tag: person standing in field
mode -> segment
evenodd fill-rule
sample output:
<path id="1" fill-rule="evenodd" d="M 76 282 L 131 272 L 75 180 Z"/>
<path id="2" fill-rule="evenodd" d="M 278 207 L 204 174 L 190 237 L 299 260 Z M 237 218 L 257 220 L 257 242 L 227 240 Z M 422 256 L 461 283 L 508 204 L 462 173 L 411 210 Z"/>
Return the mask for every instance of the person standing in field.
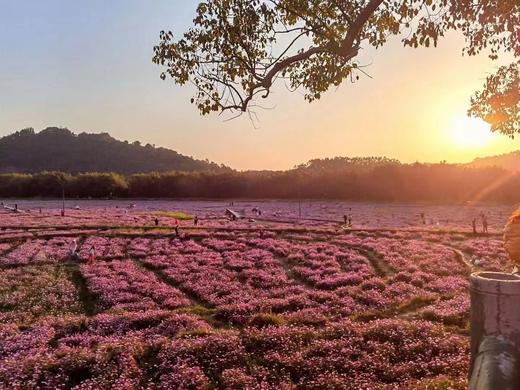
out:
<path id="1" fill-rule="evenodd" d="M 79 252 L 78 254 L 78 249 L 77 240 L 75 239 L 74 238 L 70 252 L 70 259 L 73 261 L 79 261 L 80 259 Z"/>
<path id="2" fill-rule="evenodd" d="M 176 236 L 179 237 L 179 221 L 176 217 L 175 222 L 175 226 L 174 228 Z"/>
<path id="3" fill-rule="evenodd" d="M 477 233 L 476 226 L 476 218 L 474 217 L 472 221 L 472 226 L 473 234 L 476 234 Z"/>
<path id="4" fill-rule="evenodd" d="M 487 216 L 485 215 L 483 215 L 482 222 L 483 229 L 483 233 L 488 233 L 488 225 Z"/>
<path id="5" fill-rule="evenodd" d="M 95 262 L 96 254 L 95 248 L 96 247 L 92 246 L 89 251 L 89 254 L 87 264 L 93 264 Z"/>
<path id="6" fill-rule="evenodd" d="M 347 216 L 345 213 L 343 216 L 344 221 L 344 225 L 347 225 Z"/>
<path id="7" fill-rule="evenodd" d="M 198 224 L 198 220 L 199 222 L 198 216 L 194 216 L 194 225 L 197 226 Z"/>
<path id="8" fill-rule="evenodd" d="M 154 219 L 155 226 L 158 226 L 159 225 L 159 221 L 157 217 Z"/>

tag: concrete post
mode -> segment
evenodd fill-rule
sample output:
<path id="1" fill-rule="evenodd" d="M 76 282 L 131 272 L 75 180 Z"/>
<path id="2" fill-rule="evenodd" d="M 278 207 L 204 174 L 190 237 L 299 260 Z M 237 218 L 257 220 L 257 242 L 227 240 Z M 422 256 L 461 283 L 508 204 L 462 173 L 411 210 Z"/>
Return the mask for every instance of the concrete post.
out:
<path id="1" fill-rule="evenodd" d="M 497 389 L 504 390 L 518 390 L 520 387 L 520 380 L 516 346 L 501 337 L 486 336 L 480 345 L 478 353 L 475 360 L 469 386 L 469 390 L 493 390 Z"/>
<path id="2" fill-rule="evenodd" d="M 518 389 L 520 374 L 518 367 L 520 352 L 520 276 L 506 273 L 492 272 L 479 272 L 471 275 L 470 283 L 471 303 L 471 338 L 470 389 L 474 390 L 495 389 Z"/>

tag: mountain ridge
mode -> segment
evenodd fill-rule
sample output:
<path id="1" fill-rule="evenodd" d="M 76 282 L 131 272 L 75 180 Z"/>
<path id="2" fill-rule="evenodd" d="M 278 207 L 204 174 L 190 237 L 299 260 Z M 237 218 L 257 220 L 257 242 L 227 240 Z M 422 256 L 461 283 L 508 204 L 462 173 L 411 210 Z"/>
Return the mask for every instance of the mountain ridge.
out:
<path id="1" fill-rule="evenodd" d="M 139 141 L 131 142 L 118 140 L 106 132 L 96 133 L 81 132 L 77 134 L 66 128 L 56 127 L 48 127 L 36 133 L 33 128 L 27 128 L 0 138 L 0 173 L 35 173 L 45 171 L 58 171 L 70 173 L 101 172 L 112 172 L 122 174 L 149 173 L 153 172 L 164 173 L 174 171 L 194 173 L 195 172 L 210 172 L 217 173 L 235 171 L 224 165 L 183 155 L 173 150 L 148 144 L 142 146 Z M 397 160 L 384 157 L 334 157 L 314 159 L 302 164 L 297 165 L 292 169 L 301 169 L 324 172 L 354 166 L 357 170 L 382 165 L 408 165 Z M 456 163 L 451 165 L 473 168 L 496 167 L 515 172 L 520 171 L 520 150 L 498 155 L 479 157 L 468 163 Z M 257 170 L 247 170 L 253 173 Z M 267 172 L 271 170 L 260 170 Z"/>
<path id="2" fill-rule="evenodd" d="M 76 134 L 66 128 L 54 127 L 48 127 L 36 133 L 33 128 L 27 128 L 0 138 L 0 173 L 12 172 L 17 173 L 32 173 L 44 171 L 60 171 L 72 173 L 93 172 L 114 172 L 124 174 L 177 171 L 190 172 L 217 172 L 232 171 L 228 167 L 205 160 L 198 160 L 181 154 L 173 150 L 148 144 L 143 146 L 137 141 L 132 143 L 118 140 L 107 133 L 83 133 Z"/>

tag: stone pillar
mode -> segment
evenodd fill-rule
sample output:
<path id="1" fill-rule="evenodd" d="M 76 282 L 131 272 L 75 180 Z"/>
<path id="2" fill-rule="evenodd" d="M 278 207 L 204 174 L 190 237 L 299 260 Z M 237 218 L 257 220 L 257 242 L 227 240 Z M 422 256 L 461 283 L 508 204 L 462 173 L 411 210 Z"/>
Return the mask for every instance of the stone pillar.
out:
<path id="1" fill-rule="evenodd" d="M 520 355 L 520 276 L 512 274 L 495 272 L 479 272 L 471 275 L 470 287 L 471 293 L 471 336 L 470 389 L 480 389 L 517 388 L 520 375 L 518 368 L 518 359 Z M 504 383 L 514 382 L 513 387 L 505 387 Z"/>

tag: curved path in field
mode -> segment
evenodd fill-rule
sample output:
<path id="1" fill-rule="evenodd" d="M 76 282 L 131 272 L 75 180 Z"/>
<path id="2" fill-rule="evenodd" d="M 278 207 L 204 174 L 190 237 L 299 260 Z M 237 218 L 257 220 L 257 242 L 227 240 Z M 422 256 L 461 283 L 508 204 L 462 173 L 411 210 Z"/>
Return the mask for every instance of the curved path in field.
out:
<path id="1" fill-rule="evenodd" d="M 43 225 L 41 226 L 0 226 L 0 241 L 6 241 L 12 239 L 19 239 L 35 237 L 44 238 L 51 238 L 57 236 L 63 237 L 90 234 L 127 237 L 159 237 L 176 236 L 172 226 L 129 226 L 107 225 Z M 330 237 L 353 233 L 397 233 L 401 232 L 414 233 L 443 234 L 456 234 L 468 237 L 502 237 L 502 232 L 492 232 L 485 234 L 474 234 L 468 231 L 452 230 L 440 230 L 393 228 L 374 228 L 339 230 L 297 226 L 287 227 L 251 227 L 193 226 L 185 227 L 181 225 L 180 230 L 191 237 L 196 237 L 198 232 L 257 232 L 261 231 L 281 234 L 286 233 L 310 233 L 318 235 L 324 235 Z"/>

